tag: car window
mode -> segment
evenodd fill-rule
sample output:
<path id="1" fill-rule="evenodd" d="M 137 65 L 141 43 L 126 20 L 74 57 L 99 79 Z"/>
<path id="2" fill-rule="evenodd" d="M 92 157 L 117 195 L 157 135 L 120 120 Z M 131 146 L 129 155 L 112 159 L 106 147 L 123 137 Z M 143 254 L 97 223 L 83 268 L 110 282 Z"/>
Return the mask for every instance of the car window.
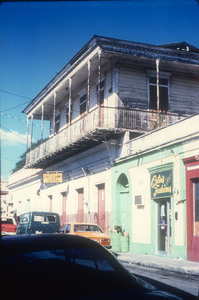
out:
<path id="1" fill-rule="evenodd" d="M 65 231 L 66 227 L 66 225 L 64 225 L 60 230 L 61 234 L 62 233 Z"/>
<path id="2" fill-rule="evenodd" d="M 90 251 L 89 253 L 89 249 L 83 248 L 71 248 L 73 249 L 68 249 L 67 253 L 68 261 L 78 265 L 86 266 L 93 269 L 97 269 L 96 268 L 95 260 L 92 257 Z"/>
<path id="3" fill-rule="evenodd" d="M 68 261 L 75 264 L 84 266 L 88 267 L 92 269 L 96 269 L 100 271 L 114 271 L 114 269 L 108 260 L 103 256 L 95 249 L 85 248 L 70 248 L 72 249 L 67 249 L 67 257 Z"/>
<path id="4" fill-rule="evenodd" d="M 22 215 L 20 218 L 20 223 L 23 223 L 21 224 L 29 222 L 29 216 L 27 213 L 26 215 Z"/>
<path id="5" fill-rule="evenodd" d="M 34 214 L 33 219 L 34 222 L 44 222 L 44 214 Z"/>
<path id="6" fill-rule="evenodd" d="M 9 218 L 2 218 L 1 220 L 1 224 L 13 224 L 13 219 Z"/>
<path id="7" fill-rule="evenodd" d="M 89 268 L 93 270 L 101 271 L 102 272 L 107 271 L 111 271 L 111 272 L 115 271 L 115 270 L 110 261 L 95 248 L 69 248 L 67 249 L 60 249 L 40 251 L 29 252 L 13 254 L 14 255 L 6 255 L 3 261 L 3 265 L 17 265 L 31 263 L 45 262 L 45 261 L 49 263 L 57 261 L 61 261 L 67 263 L 74 264 L 74 266 L 81 266 Z"/>
<path id="8" fill-rule="evenodd" d="M 55 223 L 56 221 L 56 215 L 46 215 L 46 220 L 47 222 L 51 222 Z"/>
<path id="9" fill-rule="evenodd" d="M 68 224 L 66 229 L 66 233 L 67 231 L 69 233 L 71 229 L 71 224 Z"/>
<path id="10" fill-rule="evenodd" d="M 20 264 L 31 263 L 35 263 L 39 261 L 46 261 L 58 260 L 65 261 L 65 253 L 63 249 L 60 249 L 56 250 L 49 250 L 43 251 L 29 252 L 21 253 L 14 255 L 6 257 L 4 262 L 10 264 Z"/>
<path id="11" fill-rule="evenodd" d="M 96 225 L 81 224 L 78 224 L 74 225 L 74 232 L 104 232 Z"/>

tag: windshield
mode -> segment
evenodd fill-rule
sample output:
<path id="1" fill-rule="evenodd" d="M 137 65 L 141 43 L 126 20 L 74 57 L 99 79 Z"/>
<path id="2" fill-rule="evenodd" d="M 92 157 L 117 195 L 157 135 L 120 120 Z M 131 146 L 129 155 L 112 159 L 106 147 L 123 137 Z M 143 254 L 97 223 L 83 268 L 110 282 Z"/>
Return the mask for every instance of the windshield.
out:
<path id="1" fill-rule="evenodd" d="M 104 232 L 100 229 L 100 227 L 96 225 L 81 224 L 78 224 L 74 225 L 74 232 L 96 232 L 100 233 Z"/>
<path id="2" fill-rule="evenodd" d="M 11 218 L 2 218 L 1 220 L 1 224 L 14 224 L 13 219 Z"/>

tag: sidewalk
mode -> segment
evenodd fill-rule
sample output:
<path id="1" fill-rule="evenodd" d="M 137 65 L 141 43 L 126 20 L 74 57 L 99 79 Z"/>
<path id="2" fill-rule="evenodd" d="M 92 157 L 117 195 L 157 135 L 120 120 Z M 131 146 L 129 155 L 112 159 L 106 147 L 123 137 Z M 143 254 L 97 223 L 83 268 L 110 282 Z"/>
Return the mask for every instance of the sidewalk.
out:
<path id="1" fill-rule="evenodd" d="M 130 264 L 134 264 L 153 268 L 165 270 L 182 273 L 186 274 L 199 275 L 199 263 L 197 262 L 188 261 L 181 258 L 170 258 L 162 256 L 154 256 L 150 255 L 138 254 L 127 252 L 128 253 L 117 252 L 117 257 L 120 261 L 129 262 Z"/>

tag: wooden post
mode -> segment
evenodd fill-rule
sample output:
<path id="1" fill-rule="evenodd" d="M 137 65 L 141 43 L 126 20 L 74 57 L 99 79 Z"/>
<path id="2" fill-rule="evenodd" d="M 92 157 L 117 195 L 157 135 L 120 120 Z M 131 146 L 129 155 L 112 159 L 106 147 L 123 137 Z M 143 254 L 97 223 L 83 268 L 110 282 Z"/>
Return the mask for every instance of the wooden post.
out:
<path id="1" fill-rule="evenodd" d="M 27 137 L 26 150 L 26 155 L 28 153 L 28 149 L 29 139 L 29 119 L 27 116 Z"/>
<path id="2" fill-rule="evenodd" d="M 55 134 L 55 121 L 56 107 L 56 92 L 54 92 L 54 103 L 53 116 L 53 134 Z"/>
<path id="3" fill-rule="evenodd" d="M 98 98 L 97 96 L 98 108 L 98 113 L 99 119 L 98 124 L 100 127 L 101 123 L 101 112 L 100 97 L 101 81 L 101 51 L 98 51 L 98 61 L 99 59 L 98 66 L 98 96 L 97 94 Z"/>
<path id="4" fill-rule="evenodd" d="M 98 54 L 99 63 L 98 64 L 98 108 L 100 108 L 100 96 L 101 82 L 101 51 L 99 51 Z"/>
<path id="5" fill-rule="evenodd" d="M 41 144 L 43 141 L 43 127 L 44 113 L 44 104 L 42 104 L 42 109 L 41 122 Z"/>
<path id="6" fill-rule="evenodd" d="M 157 85 L 157 126 L 159 129 L 159 119 L 160 105 L 160 101 L 159 86 L 159 66 L 160 60 L 158 59 L 156 59 L 156 69 Z"/>
<path id="7" fill-rule="evenodd" d="M 88 80 L 87 84 L 88 82 L 87 91 L 87 112 L 89 112 L 90 108 L 90 59 L 88 62 Z"/>
<path id="8" fill-rule="evenodd" d="M 31 116 L 31 139 L 30 150 L 32 147 L 33 133 L 33 113 Z"/>
<path id="9" fill-rule="evenodd" d="M 71 108 L 72 94 L 72 78 L 69 78 L 69 126 L 71 123 Z"/>

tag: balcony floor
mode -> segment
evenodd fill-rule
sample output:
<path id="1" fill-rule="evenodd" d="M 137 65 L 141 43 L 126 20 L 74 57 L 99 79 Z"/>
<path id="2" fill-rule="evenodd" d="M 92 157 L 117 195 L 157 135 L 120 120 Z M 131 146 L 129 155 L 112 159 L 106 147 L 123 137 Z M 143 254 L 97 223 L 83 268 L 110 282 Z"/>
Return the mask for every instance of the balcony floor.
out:
<path id="1" fill-rule="evenodd" d="M 46 168 L 72 156 L 78 154 L 96 146 L 103 142 L 109 141 L 109 140 L 113 139 L 117 139 L 121 137 L 124 132 L 124 131 L 120 130 L 110 131 L 111 130 L 100 129 L 96 129 L 95 131 L 82 137 L 82 138 L 70 145 L 62 148 L 52 154 L 47 155 L 39 160 L 35 161 L 35 163 L 32 163 L 26 166 L 28 168 Z"/>
<path id="2" fill-rule="evenodd" d="M 31 150 L 26 156 L 26 168 L 45 168 L 55 164 L 56 163 L 92 148 L 99 144 L 112 139 L 118 139 L 127 131 L 131 132 L 130 139 L 134 138 L 140 135 L 174 123 L 185 117 L 170 113 L 162 114 L 157 114 L 157 112 L 108 107 L 101 107 L 100 110 L 95 109 L 71 124 L 69 127 L 64 128 L 44 142 L 36 148 Z"/>

